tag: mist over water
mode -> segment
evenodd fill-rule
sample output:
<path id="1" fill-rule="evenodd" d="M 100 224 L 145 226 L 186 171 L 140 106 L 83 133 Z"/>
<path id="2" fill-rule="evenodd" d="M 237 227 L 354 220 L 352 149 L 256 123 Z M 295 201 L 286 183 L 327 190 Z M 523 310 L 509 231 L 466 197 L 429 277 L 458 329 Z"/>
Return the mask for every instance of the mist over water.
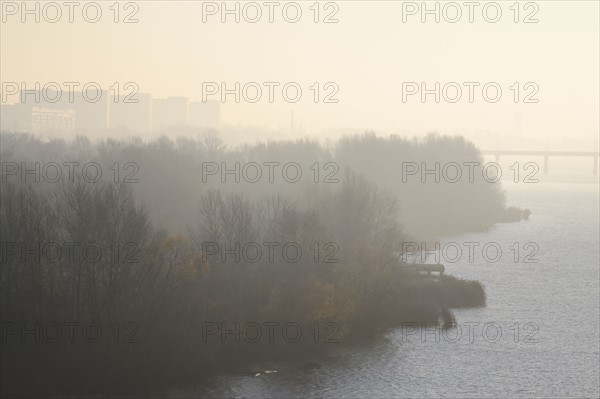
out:
<path id="1" fill-rule="evenodd" d="M 596 1 L 273 1 L 162 1 L 70 2 L 1 0 L 0 5 L 0 397 L 245 398 L 525 398 L 600 397 L 600 147 L 600 3 Z"/>
<path id="2" fill-rule="evenodd" d="M 599 249 L 594 237 L 599 235 L 598 216 L 599 189 L 597 184 L 569 184 L 543 183 L 530 186 L 507 186 L 508 200 L 536 210 L 530 221 L 496 226 L 488 232 L 449 237 L 444 242 L 498 242 L 506 249 L 515 241 L 525 242 L 534 237 L 540 248 L 538 264 L 515 264 L 509 256 L 495 263 L 471 262 L 467 259 L 446 266 L 449 273 L 465 278 L 479 280 L 485 285 L 488 298 L 487 307 L 454 311 L 462 330 L 445 333 L 438 329 L 415 333 L 406 329 L 396 329 L 359 347 L 314 357 L 301 357 L 288 362 L 267 363 L 265 367 L 276 367 L 284 373 L 265 379 L 257 379 L 250 375 L 230 375 L 210 380 L 205 387 L 192 387 L 167 392 L 170 397 L 328 397 L 572 397 L 576 391 L 580 397 L 597 397 L 599 380 Z M 490 327 L 488 336 L 483 331 L 485 323 L 497 323 L 502 335 L 497 338 L 498 329 Z M 469 322 L 474 335 L 469 335 Z"/>

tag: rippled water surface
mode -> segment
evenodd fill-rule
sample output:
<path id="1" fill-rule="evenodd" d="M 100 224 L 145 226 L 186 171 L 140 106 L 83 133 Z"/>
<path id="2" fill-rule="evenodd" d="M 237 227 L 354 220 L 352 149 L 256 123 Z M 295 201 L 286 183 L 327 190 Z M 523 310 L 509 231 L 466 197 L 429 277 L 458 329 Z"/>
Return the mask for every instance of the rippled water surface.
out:
<path id="1" fill-rule="evenodd" d="M 497 242 L 504 252 L 497 263 L 486 262 L 480 250 L 475 250 L 473 263 L 465 253 L 458 263 L 445 262 L 447 273 L 461 277 L 480 280 L 486 288 L 489 303 L 485 308 L 454 311 L 460 328 L 445 332 L 440 330 L 418 331 L 399 329 L 359 347 L 339 348 L 317 359 L 305 358 L 263 365 L 279 372 L 255 377 L 250 372 L 213 378 L 193 386 L 170 391 L 170 397 L 496 397 L 599 397 L 600 300 L 599 275 L 599 197 L 597 184 L 546 184 L 508 186 L 508 203 L 533 210 L 530 221 L 496 226 L 488 232 L 450 237 L 447 241 L 462 244 L 466 242 Z M 522 263 L 523 256 L 533 252 L 533 247 L 523 248 L 529 241 L 540 249 L 533 257 L 539 263 Z M 519 243 L 521 261 L 515 264 L 512 244 Z"/>

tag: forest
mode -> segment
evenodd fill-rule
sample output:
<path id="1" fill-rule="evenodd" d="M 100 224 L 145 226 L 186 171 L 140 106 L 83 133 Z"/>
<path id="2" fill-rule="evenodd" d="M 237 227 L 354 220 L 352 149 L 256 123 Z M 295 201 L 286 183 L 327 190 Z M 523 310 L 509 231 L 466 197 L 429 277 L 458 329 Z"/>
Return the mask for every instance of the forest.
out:
<path id="1" fill-rule="evenodd" d="M 228 148 L 213 131 L 193 136 L 145 141 L 138 138 L 91 141 L 81 136 L 72 140 L 48 139 L 7 132 L 1 135 L 2 177 L 0 199 L 1 235 L 0 304 L 2 324 L 3 393 L 26 389 L 95 390 L 153 389 L 253 361 L 328 350 L 332 345 L 350 345 L 408 322 L 452 325 L 454 308 L 485 306 L 486 294 L 481 283 L 447 275 L 431 278 L 400 270 L 402 242 L 433 239 L 450 234 L 484 230 L 505 219 L 508 212 L 500 183 L 491 183 L 476 173 L 474 181 L 424 180 L 402 172 L 406 165 L 484 162 L 478 150 L 465 139 L 432 134 L 423 139 L 381 138 L 371 134 L 344 137 L 328 147 L 311 140 L 269 142 Z M 35 377 L 39 384 L 34 389 L 23 376 Z"/>

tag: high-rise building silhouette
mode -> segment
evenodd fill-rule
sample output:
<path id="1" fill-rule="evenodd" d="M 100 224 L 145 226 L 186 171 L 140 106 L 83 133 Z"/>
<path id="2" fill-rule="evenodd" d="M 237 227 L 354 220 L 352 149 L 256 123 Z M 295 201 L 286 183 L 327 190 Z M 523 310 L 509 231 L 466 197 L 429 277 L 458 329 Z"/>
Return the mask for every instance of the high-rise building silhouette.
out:
<path id="1" fill-rule="evenodd" d="M 139 133 L 184 126 L 216 128 L 220 121 L 220 103 L 216 101 L 200 102 L 190 102 L 187 97 L 152 98 L 151 94 L 139 93 L 129 97 L 123 96 L 114 97 L 107 91 L 97 92 L 94 98 L 85 98 L 80 91 L 71 96 L 67 93 L 28 91 L 20 96 L 20 102 L 13 104 L 2 104 L 0 123 L 0 129 L 12 131 L 40 133 L 46 132 L 59 133 L 102 131 L 109 129 L 121 129 Z"/>
<path id="2" fill-rule="evenodd" d="M 171 127 L 178 126 L 187 126 L 188 122 L 188 99 L 185 97 L 169 97 L 165 99 L 154 99 L 152 105 L 152 128 L 155 130 L 160 130 Z"/>
<path id="3" fill-rule="evenodd" d="M 218 126 L 220 121 L 220 103 L 217 101 L 209 101 L 205 102 L 189 102 L 189 116 L 188 121 L 190 126 L 214 128 Z"/>
<path id="4" fill-rule="evenodd" d="M 110 101 L 110 129 L 123 129 L 143 133 L 151 130 L 152 114 L 152 99 L 149 94 L 141 93 L 136 93 L 135 98 L 136 102 L 132 102 L 125 96 L 119 96 L 115 101 Z"/>

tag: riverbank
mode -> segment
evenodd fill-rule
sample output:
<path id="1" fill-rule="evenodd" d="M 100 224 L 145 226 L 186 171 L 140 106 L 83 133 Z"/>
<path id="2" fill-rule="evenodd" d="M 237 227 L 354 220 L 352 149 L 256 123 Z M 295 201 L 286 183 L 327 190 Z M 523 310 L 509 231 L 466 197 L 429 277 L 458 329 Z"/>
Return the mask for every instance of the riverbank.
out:
<path id="1" fill-rule="evenodd" d="M 140 331 L 139 342 L 117 346 L 104 342 L 96 346 L 90 343 L 73 345 L 40 343 L 34 348 L 30 345 L 15 346 L 14 341 L 9 347 L 3 346 L 3 364 L 11 364 L 4 373 L 3 395 L 21 394 L 25 396 L 51 392 L 62 394 L 94 393 L 103 394 L 120 394 L 161 391 L 173 386 L 184 386 L 197 383 L 199 379 L 222 374 L 244 372 L 253 373 L 260 372 L 256 365 L 289 360 L 301 355 L 322 354 L 363 344 L 375 337 L 407 322 L 430 325 L 455 322 L 451 309 L 485 306 L 485 291 L 480 283 L 448 276 L 436 278 L 411 276 L 398 272 L 398 295 L 383 308 L 360 314 L 355 320 L 339 323 L 334 320 L 300 324 L 282 319 L 277 322 L 230 321 L 224 325 L 213 322 L 201 324 L 200 330 L 187 332 L 195 337 L 194 345 L 182 349 L 163 329 Z M 256 326 L 262 331 L 257 341 Z M 33 380 L 23 379 L 24 374 Z M 186 329 L 180 325 L 172 328 Z"/>

